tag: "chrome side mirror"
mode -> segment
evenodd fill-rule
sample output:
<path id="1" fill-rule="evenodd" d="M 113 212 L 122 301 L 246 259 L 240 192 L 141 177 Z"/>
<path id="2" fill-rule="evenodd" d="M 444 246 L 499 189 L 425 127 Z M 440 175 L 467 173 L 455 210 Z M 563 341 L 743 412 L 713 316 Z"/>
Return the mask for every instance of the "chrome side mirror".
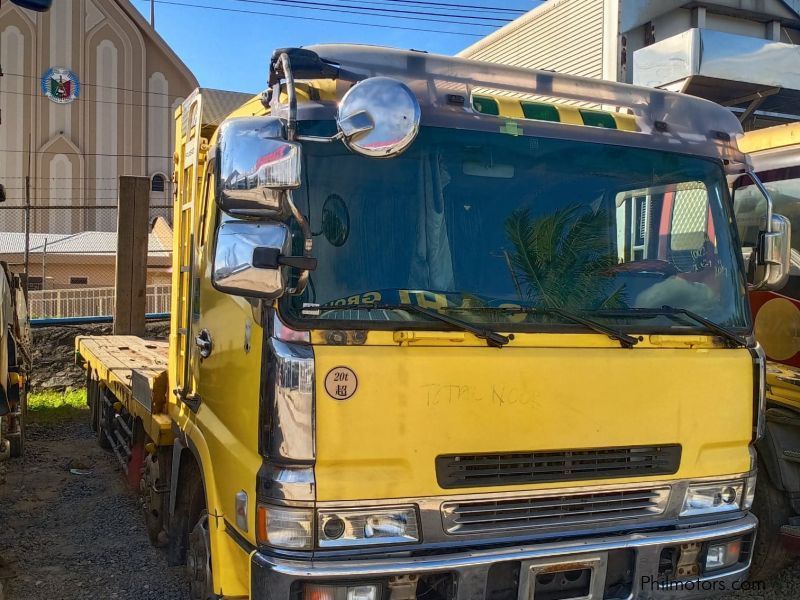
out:
<path id="1" fill-rule="evenodd" d="M 763 267 L 763 274 L 760 283 L 751 288 L 755 290 L 779 290 L 784 287 L 789 278 L 791 265 L 791 225 L 788 218 L 774 213 L 771 217 L 770 231 L 762 234 L 759 242 L 758 255 L 761 264 L 757 267 Z"/>
<path id="2" fill-rule="evenodd" d="M 748 289 L 752 291 L 767 290 L 779 290 L 787 283 L 791 266 L 791 223 L 786 217 L 773 213 L 773 202 L 769 192 L 755 172 L 749 171 L 733 182 L 733 204 L 740 236 L 744 245 L 742 251 L 747 269 Z"/>
<path id="3" fill-rule="evenodd" d="M 214 259 L 212 269 L 212 284 L 219 291 L 233 295 L 251 298 L 272 299 L 278 298 L 288 291 L 290 267 L 310 272 L 316 267 L 316 259 L 290 255 L 291 238 L 288 227 L 282 223 L 247 221 L 226 221 L 221 224 L 217 231 Z"/>
<path id="4" fill-rule="evenodd" d="M 419 102 L 414 94 L 403 82 L 387 77 L 372 77 L 359 82 L 346 93 L 339 106 L 337 118 L 339 133 L 345 145 L 352 151 L 368 157 L 387 158 L 399 155 L 409 147 L 418 134 L 421 115 Z"/>
<path id="5" fill-rule="evenodd" d="M 283 122 L 276 117 L 245 117 L 226 120 L 220 127 L 217 150 L 216 201 L 222 211 L 234 216 L 251 216 L 284 220 L 288 217 L 289 213 L 284 191 L 299 188 L 301 181 L 301 148 L 298 143 L 286 141 Z"/>

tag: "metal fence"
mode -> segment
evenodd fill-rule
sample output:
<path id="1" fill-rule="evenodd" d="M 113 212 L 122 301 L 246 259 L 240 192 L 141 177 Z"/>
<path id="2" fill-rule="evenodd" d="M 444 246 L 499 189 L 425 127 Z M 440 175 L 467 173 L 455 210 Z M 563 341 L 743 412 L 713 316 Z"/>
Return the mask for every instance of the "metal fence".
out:
<path id="1" fill-rule="evenodd" d="M 81 204 L 46 206 L 0 204 L 0 259 L 8 263 L 12 271 L 27 274 L 30 318 L 108 317 L 113 315 L 115 292 L 115 273 L 117 242 L 117 208 L 115 204 Z M 151 205 L 147 266 L 147 313 L 168 313 L 170 300 L 172 233 L 172 206 L 168 204 Z"/>
<path id="2" fill-rule="evenodd" d="M 99 288 L 36 290 L 30 290 L 28 300 L 31 318 L 56 318 L 109 316 L 113 313 L 115 298 L 115 287 L 101 287 Z M 148 285 L 146 289 L 146 313 L 151 314 L 164 314 L 170 312 L 170 295 L 171 285 Z"/>

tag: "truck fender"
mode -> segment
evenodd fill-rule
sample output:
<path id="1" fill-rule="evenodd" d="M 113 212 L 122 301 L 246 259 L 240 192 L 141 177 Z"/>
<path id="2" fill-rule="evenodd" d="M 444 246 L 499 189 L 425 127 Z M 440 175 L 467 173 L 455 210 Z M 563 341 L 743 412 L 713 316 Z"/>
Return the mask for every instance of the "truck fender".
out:
<path id="1" fill-rule="evenodd" d="M 756 444 L 761 464 L 768 473 L 759 475 L 769 477 L 775 487 L 790 495 L 800 492 L 800 413 L 785 407 L 770 407 L 766 413 L 766 426 L 764 435 Z"/>
<path id="2" fill-rule="evenodd" d="M 187 453 L 190 452 L 197 463 L 204 488 L 205 489 L 204 473 L 199 456 L 194 452 L 192 452 L 183 435 L 175 438 L 173 445 L 170 481 L 169 512 L 170 516 L 174 515 L 180 481 L 180 477 L 182 462 L 187 459 Z"/>
<path id="3" fill-rule="evenodd" d="M 201 456 L 201 452 L 197 445 L 181 431 L 174 439 L 172 453 L 172 463 L 170 477 L 170 487 L 169 510 L 170 516 L 174 514 L 180 480 L 181 464 L 191 455 L 197 463 L 210 514 L 216 513 L 216 491 L 207 479 L 207 473 Z"/>

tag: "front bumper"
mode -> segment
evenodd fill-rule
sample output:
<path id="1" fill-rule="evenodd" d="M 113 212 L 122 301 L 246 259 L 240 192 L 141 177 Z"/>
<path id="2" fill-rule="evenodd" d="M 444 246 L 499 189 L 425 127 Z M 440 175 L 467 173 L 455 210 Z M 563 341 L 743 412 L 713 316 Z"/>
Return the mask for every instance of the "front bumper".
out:
<path id="1" fill-rule="evenodd" d="M 698 576 L 682 583 L 671 580 L 667 588 L 657 583 L 662 550 L 687 544 L 734 538 L 753 539 L 757 522 L 753 515 L 749 514 L 736 520 L 720 524 L 666 532 L 649 532 L 626 535 L 469 551 L 417 557 L 383 558 L 374 559 L 297 561 L 256 553 L 252 554 L 251 575 L 251 599 L 256 600 L 289 600 L 296 583 L 305 582 L 323 583 L 386 580 L 392 576 L 415 575 L 422 576 L 439 573 L 451 573 L 455 582 L 452 600 L 486 600 L 491 567 L 500 563 L 515 563 L 521 565 L 520 573 L 556 563 L 584 566 L 600 566 L 593 577 L 593 598 L 600 600 L 603 596 L 607 557 L 616 552 L 630 550 L 633 557 L 633 576 L 628 597 L 655 600 L 678 598 L 708 598 L 718 593 L 735 590 L 737 585 L 746 579 L 750 563 L 749 553 L 737 564 L 718 573 Z"/>

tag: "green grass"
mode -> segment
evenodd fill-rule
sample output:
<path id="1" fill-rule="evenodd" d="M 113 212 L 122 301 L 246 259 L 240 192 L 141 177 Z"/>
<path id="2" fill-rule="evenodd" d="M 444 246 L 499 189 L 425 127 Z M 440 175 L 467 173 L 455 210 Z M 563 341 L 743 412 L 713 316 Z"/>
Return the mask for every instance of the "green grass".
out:
<path id="1" fill-rule="evenodd" d="M 32 392 L 28 394 L 28 417 L 31 422 L 47 422 L 85 416 L 88 407 L 86 403 L 86 389 L 68 390 L 61 392 L 50 390 L 46 391 Z"/>

